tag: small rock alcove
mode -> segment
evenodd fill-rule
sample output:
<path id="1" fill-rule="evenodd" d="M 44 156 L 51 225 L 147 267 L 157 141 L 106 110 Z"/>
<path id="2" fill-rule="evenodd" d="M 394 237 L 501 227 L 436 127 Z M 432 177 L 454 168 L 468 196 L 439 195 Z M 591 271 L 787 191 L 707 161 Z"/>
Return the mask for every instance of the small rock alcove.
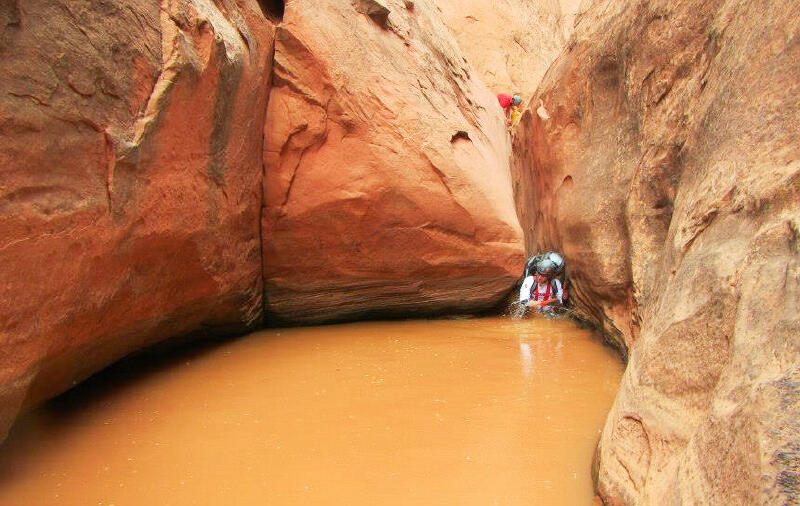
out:
<path id="1" fill-rule="evenodd" d="M 284 15 L 285 3 L 283 0 L 257 0 L 265 16 L 270 19 L 276 21 L 282 21 Z"/>
<path id="2" fill-rule="evenodd" d="M 469 135 L 466 131 L 460 130 L 453 134 L 451 138 L 451 143 L 455 143 L 460 140 L 471 140 Z"/>

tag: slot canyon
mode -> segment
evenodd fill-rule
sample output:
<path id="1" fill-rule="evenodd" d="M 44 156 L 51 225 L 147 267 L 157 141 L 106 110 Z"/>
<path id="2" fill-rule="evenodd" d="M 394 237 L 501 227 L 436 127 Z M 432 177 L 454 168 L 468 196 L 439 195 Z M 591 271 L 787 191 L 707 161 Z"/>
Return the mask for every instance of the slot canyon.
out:
<path id="1" fill-rule="evenodd" d="M 602 504 L 606 506 L 798 505 L 800 497 L 800 3 L 775 0 L 0 0 L 0 442 L 0 505 L 277 504 Z M 568 317 L 513 319 L 505 308 L 516 299 L 527 257 L 555 250 L 566 260 Z M 520 123 L 508 128 L 499 93 L 521 94 Z"/>

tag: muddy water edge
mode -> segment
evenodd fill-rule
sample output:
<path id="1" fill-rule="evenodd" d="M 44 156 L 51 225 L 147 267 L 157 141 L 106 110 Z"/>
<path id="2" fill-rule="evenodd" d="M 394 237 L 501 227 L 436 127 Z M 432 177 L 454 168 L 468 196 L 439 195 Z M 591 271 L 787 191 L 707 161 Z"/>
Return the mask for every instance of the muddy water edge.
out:
<path id="1" fill-rule="evenodd" d="M 157 361 L 139 359 L 118 365 L 21 420 L 0 452 L 0 506 L 50 506 L 229 505 L 481 505 L 588 505 L 592 503 L 590 463 L 600 429 L 618 387 L 623 368 L 618 358 L 588 333 L 565 321 L 537 320 L 476 319 L 363 323 L 263 331 L 225 344 L 174 353 Z"/>

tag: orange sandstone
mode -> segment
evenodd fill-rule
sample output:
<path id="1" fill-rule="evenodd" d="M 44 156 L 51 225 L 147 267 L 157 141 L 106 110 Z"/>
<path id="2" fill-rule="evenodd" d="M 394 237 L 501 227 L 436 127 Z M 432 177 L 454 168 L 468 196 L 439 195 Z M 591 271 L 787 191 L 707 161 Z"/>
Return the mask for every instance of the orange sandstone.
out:
<path id="1" fill-rule="evenodd" d="M 800 228 L 800 108 L 797 98 L 800 93 L 800 11 L 794 2 L 718 1 L 658 2 L 594 2 L 579 20 L 569 45 L 547 73 L 530 110 L 524 116 L 515 145 L 515 176 L 520 182 L 519 210 L 529 251 L 550 247 L 564 252 L 569 261 L 576 309 L 603 329 L 609 338 L 631 358 L 599 445 L 598 490 L 607 505 L 796 505 L 800 440 L 800 253 L 797 242 Z"/>
<path id="2" fill-rule="evenodd" d="M 287 5 L 286 16 L 277 36 L 274 75 L 265 129 L 263 242 L 267 317 L 273 321 L 308 322 L 357 317 L 420 314 L 448 311 L 465 312 L 488 308 L 500 301 L 514 284 L 523 261 L 521 235 L 512 198 L 508 161 L 511 153 L 500 109 L 494 97 L 478 79 L 441 20 L 432 1 L 357 2 L 357 16 L 348 2 L 295 0 Z"/>
<path id="3" fill-rule="evenodd" d="M 156 341 L 193 332 L 242 331 L 258 326 L 263 315 L 259 231 L 262 135 L 274 29 L 255 0 L 216 3 L 204 0 L 78 2 L 65 0 L 13 0 L 0 6 L 0 177 L 0 438 L 20 409 L 62 391 L 116 359 Z"/>

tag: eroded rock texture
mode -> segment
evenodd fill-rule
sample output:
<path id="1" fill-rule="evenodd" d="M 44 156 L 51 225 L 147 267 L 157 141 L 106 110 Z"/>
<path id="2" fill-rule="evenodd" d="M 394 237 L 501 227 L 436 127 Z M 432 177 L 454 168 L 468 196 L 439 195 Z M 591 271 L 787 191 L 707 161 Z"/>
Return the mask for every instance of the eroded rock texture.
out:
<path id="1" fill-rule="evenodd" d="M 560 0 L 561 23 L 565 36 L 569 37 L 573 30 L 576 19 L 580 14 L 583 8 L 583 3 L 587 4 L 586 8 L 591 4 L 591 0 Z"/>
<path id="2" fill-rule="evenodd" d="M 429 0 L 359 0 L 354 2 L 295 0 L 287 4 L 283 24 L 276 37 L 275 70 L 265 129 L 265 209 L 263 222 L 264 266 L 268 317 L 275 321 L 308 322 L 376 315 L 424 314 L 447 311 L 465 312 L 493 306 L 511 289 L 523 260 L 521 235 L 510 190 L 509 145 L 497 100 L 476 77 Z"/>
<path id="3" fill-rule="evenodd" d="M 556 0 L 442 0 L 437 3 L 446 23 L 456 38 L 460 46 L 485 83 L 495 93 L 506 92 L 521 92 L 526 102 L 532 96 L 549 66 L 564 47 L 566 26 L 574 17 L 565 18 L 562 14 L 560 2 Z M 571 12 L 573 8 L 570 4 L 566 9 Z M 571 0 L 562 0 L 562 4 Z"/>
<path id="4" fill-rule="evenodd" d="M 599 492 L 608 505 L 797 505 L 800 476 L 800 256 L 797 248 L 800 225 L 800 65 L 800 8 L 796 2 L 728 0 L 661 1 L 595 1 L 581 17 L 569 46 L 546 76 L 531 110 L 526 113 L 517 143 L 520 211 L 529 251 L 555 247 L 568 257 L 578 310 L 602 327 L 607 335 L 630 354 L 630 361 L 599 446 Z"/>
<path id="5" fill-rule="evenodd" d="M 9 0 L 0 3 L 0 309 L 0 438 L 20 408 L 57 393 L 132 350 L 165 338 L 220 327 L 228 331 L 250 328 L 262 319 L 262 300 L 259 217 L 261 201 L 262 135 L 274 29 L 256 0 L 169 0 L 165 1 Z"/>

